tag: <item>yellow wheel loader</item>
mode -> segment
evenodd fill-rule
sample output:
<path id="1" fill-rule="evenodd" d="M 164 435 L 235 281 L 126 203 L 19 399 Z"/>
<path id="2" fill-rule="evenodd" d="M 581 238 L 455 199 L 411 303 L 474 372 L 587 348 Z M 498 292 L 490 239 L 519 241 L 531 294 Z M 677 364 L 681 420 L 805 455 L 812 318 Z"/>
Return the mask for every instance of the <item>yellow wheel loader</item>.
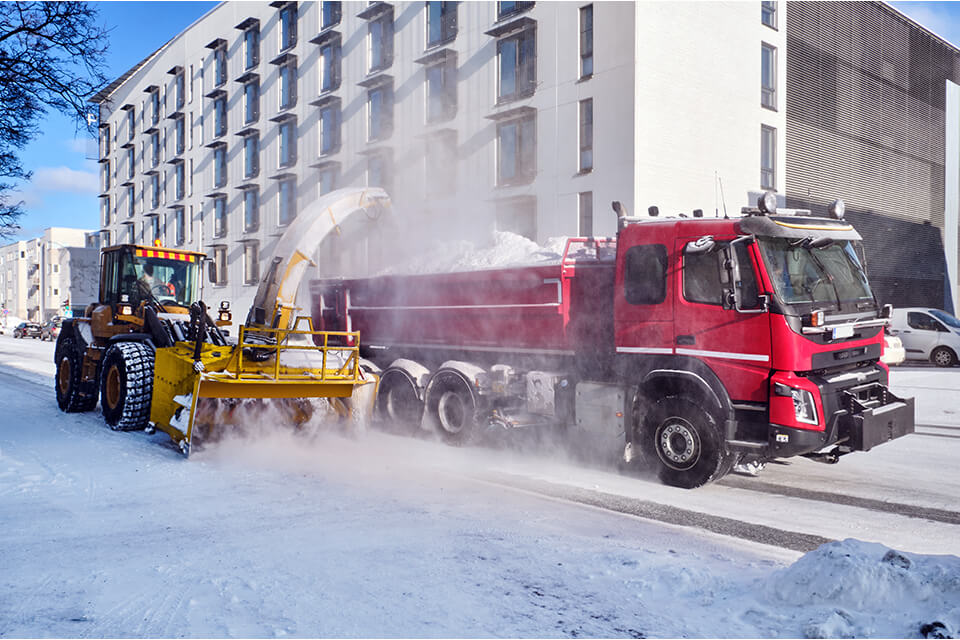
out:
<path id="1" fill-rule="evenodd" d="M 312 398 L 327 398 L 332 411 L 343 418 L 370 410 L 379 378 L 361 365 L 358 333 L 314 331 L 309 317 L 297 316 L 296 292 L 314 249 L 331 233 L 363 234 L 391 211 L 389 198 L 381 189 L 341 190 L 326 195 L 300 213 L 278 242 L 247 317 L 236 338 L 228 337 L 220 328 L 232 323 L 229 302 L 221 302 L 215 321 L 199 298 L 203 253 L 129 244 L 102 249 L 99 299 L 87 307 L 83 316 L 64 320 L 55 350 L 57 403 L 64 412 L 92 411 L 99 400 L 105 421 L 115 430 L 159 429 L 167 434 L 186 456 L 200 439 L 216 439 L 225 429 L 258 414 L 258 409 L 270 407 L 270 417 L 301 425 L 312 417 Z"/>

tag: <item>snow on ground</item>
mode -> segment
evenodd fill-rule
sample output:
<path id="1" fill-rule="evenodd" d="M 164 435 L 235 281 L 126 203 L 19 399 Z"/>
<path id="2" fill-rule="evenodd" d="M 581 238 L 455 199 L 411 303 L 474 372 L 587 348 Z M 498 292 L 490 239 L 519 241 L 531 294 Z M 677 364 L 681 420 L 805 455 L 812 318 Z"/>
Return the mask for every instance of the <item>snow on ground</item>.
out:
<path id="1" fill-rule="evenodd" d="M 163 434 L 111 432 L 97 414 L 61 414 L 52 391 L 52 344 L 0 338 L 0 636 L 142 637 L 325 636 L 355 637 L 570 636 L 657 637 L 921 637 L 924 625 L 942 624 L 944 634 L 960 634 L 960 560 L 954 551 L 942 556 L 890 551 L 890 546 L 850 539 L 829 543 L 805 554 L 716 535 L 691 527 L 672 526 L 476 481 L 470 474 L 489 468 L 518 472 L 520 457 L 479 449 L 455 450 L 421 439 L 402 438 L 374 431 L 352 436 L 321 431 L 309 438 L 279 432 L 253 442 L 230 439 L 183 459 Z M 589 485 L 697 508 L 713 501 L 729 514 L 742 503 L 786 506 L 778 521 L 793 526 L 789 511 L 825 509 L 794 498 L 775 498 L 715 485 L 691 493 L 598 471 L 560 466 Z M 942 388 L 960 389 L 960 371 L 894 369 L 894 384 L 922 386 L 933 372 Z M 857 458 L 863 466 L 901 443 L 897 441 Z M 555 481 L 562 473 L 547 463 L 537 463 L 538 473 Z M 846 459 L 838 466 L 796 465 L 791 472 L 843 469 Z M 915 482 L 898 468 L 891 473 L 906 488 Z M 944 399 L 930 415 L 945 417 L 951 401 Z M 934 472 L 955 483 L 955 467 Z M 842 530 L 844 516 L 829 512 L 835 528 Z"/>

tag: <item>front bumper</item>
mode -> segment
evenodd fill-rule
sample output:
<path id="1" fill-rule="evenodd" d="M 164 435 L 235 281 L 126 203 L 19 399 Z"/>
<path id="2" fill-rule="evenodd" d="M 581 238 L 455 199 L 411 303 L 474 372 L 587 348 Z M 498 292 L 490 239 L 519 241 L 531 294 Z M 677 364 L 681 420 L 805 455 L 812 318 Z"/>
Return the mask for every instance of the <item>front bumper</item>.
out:
<path id="1" fill-rule="evenodd" d="M 832 445 L 836 445 L 838 455 L 859 451 L 868 451 L 876 446 L 915 432 L 914 398 L 898 398 L 884 385 L 877 381 L 840 391 L 833 402 L 824 403 L 833 409 L 825 429 L 817 431 L 770 424 L 768 452 L 778 458 L 809 454 Z"/>

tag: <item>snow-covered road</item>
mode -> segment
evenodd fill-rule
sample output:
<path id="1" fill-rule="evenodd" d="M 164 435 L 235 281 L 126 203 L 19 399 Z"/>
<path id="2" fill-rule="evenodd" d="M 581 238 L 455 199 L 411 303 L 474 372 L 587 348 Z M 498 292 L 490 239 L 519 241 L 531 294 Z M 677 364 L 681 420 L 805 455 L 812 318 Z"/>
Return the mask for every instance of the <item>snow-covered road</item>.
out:
<path id="1" fill-rule="evenodd" d="M 368 432 L 353 438 L 321 433 L 309 440 L 279 433 L 256 441 L 223 442 L 186 460 L 160 435 L 110 432 L 96 413 L 65 415 L 57 409 L 52 388 L 52 345 L 0 336 L 0 636 L 662 636 L 919 636 L 922 625 L 940 621 L 954 634 L 960 632 L 960 559 L 885 555 L 888 547 L 922 554 L 960 554 L 959 439 L 951 404 L 960 386 L 960 371 L 895 369 L 894 381 L 919 388 L 921 421 L 944 426 L 845 459 L 833 467 L 802 460 L 771 466 L 757 479 L 737 476 L 696 491 L 683 491 L 550 457 L 482 449 L 454 450 L 432 442 Z M 792 563 L 823 540 L 859 539 L 828 544 Z"/>

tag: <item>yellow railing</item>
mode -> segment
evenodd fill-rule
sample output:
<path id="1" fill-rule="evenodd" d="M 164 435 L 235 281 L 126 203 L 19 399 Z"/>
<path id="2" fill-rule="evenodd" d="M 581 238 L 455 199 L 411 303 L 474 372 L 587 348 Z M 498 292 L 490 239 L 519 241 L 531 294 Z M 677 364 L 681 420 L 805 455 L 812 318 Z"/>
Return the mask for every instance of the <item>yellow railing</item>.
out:
<path id="1" fill-rule="evenodd" d="M 298 317 L 292 329 L 250 328 L 240 326 L 236 354 L 236 368 L 228 367 L 228 371 L 238 379 L 306 380 L 348 382 L 359 382 L 363 377 L 359 364 L 359 332 L 327 331 L 314 331 L 310 317 Z M 322 354 L 321 366 L 317 368 L 309 365 L 282 365 L 280 355 L 285 352 L 318 352 Z M 259 363 L 255 366 L 244 366 L 244 348 L 249 348 L 265 351 L 272 351 L 272 363 Z M 248 342 L 244 339 L 248 332 L 273 338 L 275 343 Z M 330 352 L 347 355 L 342 364 L 336 363 L 334 367 L 328 369 L 328 356 Z M 288 344 L 288 338 L 295 335 L 309 336 L 310 345 Z M 332 337 L 346 338 L 346 345 L 331 346 L 329 342 Z M 322 337 L 322 345 L 313 344 L 316 336 Z M 307 323 L 308 329 L 298 329 L 302 321 Z"/>

